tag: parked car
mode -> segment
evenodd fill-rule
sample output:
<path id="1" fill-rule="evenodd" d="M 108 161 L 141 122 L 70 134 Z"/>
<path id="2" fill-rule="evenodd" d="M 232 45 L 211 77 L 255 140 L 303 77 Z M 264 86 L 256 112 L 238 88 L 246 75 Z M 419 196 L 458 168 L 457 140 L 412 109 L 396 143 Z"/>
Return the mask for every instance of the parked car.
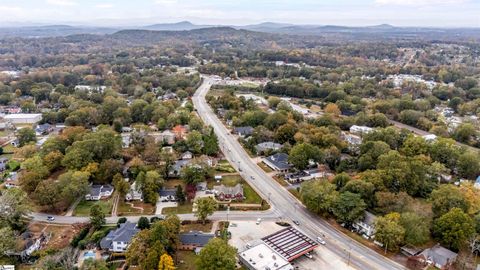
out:
<path id="1" fill-rule="evenodd" d="M 47 216 L 47 221 L 54 221 L 55 219 L 55 217 L 51 216 Z"/>
<path id="2" fill-rule="evenodd" d="M 317 238 L 317 242 L 323 245 L 326 245 L 326 242 L 322 239 L 324 238 L 318 237 Z"/>
<path id="3" fill-rule="evenodd" d="M 313 259 L 313 258 L 312 254 L 308 253 L 304 254 L 307 258 L 312 259 Z"/>

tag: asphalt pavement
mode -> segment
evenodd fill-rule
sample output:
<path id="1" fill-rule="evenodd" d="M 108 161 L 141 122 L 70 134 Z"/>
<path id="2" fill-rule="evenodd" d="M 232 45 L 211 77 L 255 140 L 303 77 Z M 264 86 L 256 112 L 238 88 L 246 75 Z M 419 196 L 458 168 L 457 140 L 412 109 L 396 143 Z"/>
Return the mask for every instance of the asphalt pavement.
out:
<path id="1" fill-rule="evenodd" d="M 309 212 L 292 194 L 273 179 L 251 160 L 249 156 L 240 144 L 231 134 L 214 113 L 207 103 L 205 97 L 210 88 L 214 84 L 215 80 L 207 76 L 203 76 L 203 83 L 197 90 L 193 98 L 194 105 L 199 115 L 205 123 L 213 127 L 218 138 L 221 149 L 225 149 L 224 153 L 228 161 L 238 169 L 243 177 L 263 198 L 267 198 L 272 207 L 272 211 L 278 214 L 282 219 L 287 221 L 296 220 L 300 223 L 299 229 L 314 239 L 321 234 L 325 234 L 327 243 L 326 247 L 336 255 L 345 259 L 351 265 L 358 269 L 383 269 L 387 270 L 398 269 L 406 269 L 405 267 L 387 258 L 368 248 L 344 234 L 319 217 Z"/>

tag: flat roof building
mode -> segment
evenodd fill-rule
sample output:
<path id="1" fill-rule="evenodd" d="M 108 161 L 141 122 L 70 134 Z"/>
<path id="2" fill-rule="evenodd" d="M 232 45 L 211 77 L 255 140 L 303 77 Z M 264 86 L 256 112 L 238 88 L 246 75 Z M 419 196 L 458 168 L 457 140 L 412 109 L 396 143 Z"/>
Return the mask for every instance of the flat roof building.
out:
<path id="1" fill-rule="evenodd" d="M 35 124 L 41 121 L 42 119 L 42 114 L 19 113 L 17 114 L 8 114 L 4 116 L 5 121 L 6 121 L 12 124 Z"/>
<path id="2" fill-rule="evenodd" d="M 288 227 L 275 233 L 268 236 L 262 238 L 263 242 L 264 242 L 288 261 L 290 262 L 311 251 L 317 247 L 318 243 L 312 239 L 296 229 L 292 227 Z"/>
<path id="3" fill-rule="evenodd" d="M 241 262 L 247 269 L 252 270 L 263 270 L 267 269 L 272 270 L 293 270 L 294 268 L 290 263 L 273 249 L 264 243 L 259 243 L 259 244 L 238 253 L 239 258 Z"/>

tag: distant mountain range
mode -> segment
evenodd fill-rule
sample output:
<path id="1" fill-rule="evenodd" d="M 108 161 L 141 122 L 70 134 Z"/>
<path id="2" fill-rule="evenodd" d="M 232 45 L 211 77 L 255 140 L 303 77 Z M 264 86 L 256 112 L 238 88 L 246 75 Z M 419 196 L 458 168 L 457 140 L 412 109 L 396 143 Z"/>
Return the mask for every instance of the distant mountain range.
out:
<path id="1" fill-rule="evenodd" d="M 0 38 L 11 37 L 43 37 L 64 36 L 82 34 L 96 34 L 100 35 L 111 34 L 123 30 L 178 31 L 187 31 L 199 29 L 218 27 L 230 27 L 239 30 L 246 30 L 259 32 L 285 34 L 304 35 L 326 35 L 337 34 L 359 36 L 369 36 L 367 35 L 378 36 L 383 33 L 387 36 L 404 35 L 402 36 L 411 35 L 416 36 L 421 35 L 430 37 L 435 34 L 444 36 L 451 35 L 456 36 L 460 35 L 464 37 L 471 34 L 475 37 L 480 37 L 480 28 L 439 28 L 417 27 L 398 27 L 386 24 L 371 26 L 354 27 L 331 25 L 299 25 L 270 22 L 241 26 L 198 25 L 187 21 L 182 21 L 177 23 L 165 23 L 143 26 L 137 26 L 117 28 L 61 25 L 5 27 L 0 27 Z"/>

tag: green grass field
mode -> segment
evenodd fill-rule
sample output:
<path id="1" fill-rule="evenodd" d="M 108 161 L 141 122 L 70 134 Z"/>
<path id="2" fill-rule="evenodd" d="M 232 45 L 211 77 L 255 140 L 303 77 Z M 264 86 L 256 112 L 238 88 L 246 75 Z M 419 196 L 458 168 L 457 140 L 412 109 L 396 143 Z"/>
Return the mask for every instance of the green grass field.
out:
<path id="1" fill-rule="evenodd" d="M 76 216 L 89 216 L 90 214 L 90 210 L 93 205 L 100 205 L 101 208 L 103 212 L 106 216 L 110 216 L 111 215 L 112 205 L 112 200 L 111 198 L 107 200 L 93 201 L 88 201 L 82 200 L 77 206 L 74 211 L 73 215 Z"/>
<path id="2" fill-rule="evenodd" d="M 192 213 L 192 208 L 193 204 L 191 203 L 187 203 L 186 201 L 186 203 L 182 205 L 178 205 L 177 207 L 167 207 L 162 209 L 162 214 L 166 215 L 173 214 L 185 214 Z"/>

